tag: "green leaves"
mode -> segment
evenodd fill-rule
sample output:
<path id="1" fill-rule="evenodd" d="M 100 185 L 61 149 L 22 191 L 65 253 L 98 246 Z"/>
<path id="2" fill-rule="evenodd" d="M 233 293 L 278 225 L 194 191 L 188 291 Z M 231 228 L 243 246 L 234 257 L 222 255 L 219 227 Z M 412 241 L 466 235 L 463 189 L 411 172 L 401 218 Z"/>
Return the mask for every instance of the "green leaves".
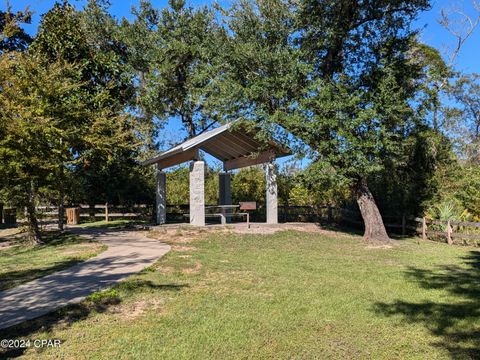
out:
<path id="1" fill-rule="evenodd" d="M 51 174 L 56 173 L 63 165 L 63 161 L 68 161 L 71 148 L 71 142 L 76 136 L 76 129 L 68 124 L 74 118 L 83 116 L 84 110 L 82 103 L 67 100 L 77 92 L 81 85 L 78 81 L 78 69 L 62 61 L 45 66 L 37 56 L 13 52 L 0 57 L 0 120 L 0 128 L 3 135 L 0 140 L 1 157 L 0 172 L 4 191 L 9 192 L 9 199 L 16 198 L 18 204 L 25 205 L 28 199 L 25 190 L 33 182 L 36 188 L 51 186 Z"/>
<path id="2" fill-rule="evenodd" d="M 122 33 L 128 48 L 129 61 L 138 80 L 136 106 L 145 120 L 158 128 L 170 117 L 178 118 L 182 122 L 190 137 L 209 127 L 223 115 L 217 106 L 218 80 L 221 73 L 218 67 L 218 53 L 221 47 L 219 40 L 221 30 L 216 22 L 214 12 L 206 7 L 195 9 L 185 5 L 184 1 L 171 1 L 168 8 L 160 12 L 154 9 L 150 2 L 140 2 L 139 8 L 134 10 L 135 18 L 134 22 L 122 21 Z M 158 123 L 153 123 L 156 118 Z M 156 133 L 152 131 L 152 137 Z"/>
<path id="3" fill-rule="evenodd" d="M 29 24 L 31 21 L 31 17 L 32 13 L 28 9 L 15 13 L 14 14 L 8 2 L 6 11 L 0 11 L 0 54 L 9 51 L 22 51 L 26 49 L 33 39 L 19 26 L 23 23 Z"/>

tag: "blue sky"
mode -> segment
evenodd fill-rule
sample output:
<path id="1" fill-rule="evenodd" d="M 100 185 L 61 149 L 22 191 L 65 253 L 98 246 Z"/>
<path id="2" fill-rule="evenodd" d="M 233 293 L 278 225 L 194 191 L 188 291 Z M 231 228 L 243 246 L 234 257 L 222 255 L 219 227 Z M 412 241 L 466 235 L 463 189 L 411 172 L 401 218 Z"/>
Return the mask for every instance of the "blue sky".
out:
<path id="1" fill-rule="evenodd" d="M 447 54 L 449 49 L 453 48 L 455 44 L 455 38 L 439 25 L 437 21 L 439 19 L 441 9 L 451 9 L 454 5 L 463 9 L 465 13 L 469 14 L 474 18 L 476 13 L 471 4 L 471 0 L 458 1 L 438 0 L 432 2 L 432 6 L 431 10 L 425 12 L 420 15 L 414 26 L 421 30 L 421 40 L 426 43 L 439 49 L 443 54 Z M 457 69 L 466 72 L 480 72 L 480 26 L 468 40 L 462 49 L 455 63 Z M 29 6 L 30 10 L 34 11 L 33 20 L 31 25 L 25 25 L 25 29 L 31 34 L 35 34 L 41 15 L 49 10 L 55 2 L 54 0 L 11 0 L 10 2 L 14 11 L 21 10 Z M 130 10 L 133 6 L 137 5 L 139 1 L 135 0 L 111 0 L 111 13 L 118 18 L 125 17 L 131 19 Z M 180 132 L 178 121 L 172 119 L 166 129 L 169 135 L 168 138 L 181 140 L 185 135 Z M 204 0 L 187 0 L 190 4 L 197 5 L 209 5 L 214 3 L 214 1 Z M 151 0 L 155 7 L 160 8 L 166 7 L 169 4 L 167 0 L 156 1 Z M 226 0 L 219 0 L 220 5 L 228 6 L 231 1 Z M 78 6 L 82 6 L 86 1 L 72 1 Z M 5 9 L 5 1 L 0 0 L 0 9 Z"/>
<path id="2" fill-rule="evenodd" d="M 422 40 L 428 44 L 436 47 L 442 50 L 446 47 L 453 47 L 455 39 L 437 23 L 441 9 L 446 9 L 451 8 L 455 4 L 459 4 L 468 14 L 475 15 L 475 13 L 470 0 L 458 1 L 438 0 L 432 2 L 432 9 L 421 14 L 415 25 L 417 28 L 422 29 Z M 456 65 L 460 70 L 468 72 L 480 72 L 480 64 L 478 57 L 480 54 L 480 29 L 477 30 L 465 45 L 457 60 Z M 35 12 L 32 24 L 25 27 L 27 31 L 33 35 L 36 31 L 40 16 L 51 8 L 55 2 L 54 0 L 10 0 L 12 6 L 14 10 L 20 10 L 28 6 Z M 112 5 L 111 10 L 112 14 L 119 18 L 124 17 L 131 18 L 130 11 L 131 7 L 138 4 L 138 0 L 111 0 Z M 214 1 L 208 0 L 194 0 L 189 2 L 194 5 L 206 5 L 213 4 Z M 152 0 L 153 4 L 159 8 L 167 6 L 168 2 L 165 0 L 158 1 Z M 220 0 L 219 4 L 227 6 L 231 1 Z M 0 9 L 5 9 L 5 1 L 0 0 Z M 86 1 L 73 1 L 80 6 Z"/>

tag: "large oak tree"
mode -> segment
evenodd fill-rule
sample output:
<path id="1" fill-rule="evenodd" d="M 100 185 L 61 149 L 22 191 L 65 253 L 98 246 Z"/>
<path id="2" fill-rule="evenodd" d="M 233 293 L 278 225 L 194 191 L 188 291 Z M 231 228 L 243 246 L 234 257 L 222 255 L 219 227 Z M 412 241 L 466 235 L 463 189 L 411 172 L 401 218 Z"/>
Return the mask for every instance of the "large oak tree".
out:
<path id="1" fill-rule="evenodd" d="M 319 164 L 318 178 L 326 174 L 350 186 L 359 206 L 365 225 L 365 240 L 375 242 L 385 242 L 389 240 L 381 215 L 369 187 L 369 179 L 378 175 L 385 167 L 385 162 L 402 161 L 407 140 L 423 128 L 419 96 L 421 69 L 411 58 L 410 51 L 416 34 L 410 27 L 417 14 L 428 7 L 428 0 L 409 1 L 307 0 L 293 3 L 280 0 L 239 1 L 230 12 L 228 22 L 231 45 L 229 67 L 232 93 L 239 93 L 238 100 L 244 107 L 238 113 L 256 121 L 280 124 L 310 146 L 312 160 Z"/>

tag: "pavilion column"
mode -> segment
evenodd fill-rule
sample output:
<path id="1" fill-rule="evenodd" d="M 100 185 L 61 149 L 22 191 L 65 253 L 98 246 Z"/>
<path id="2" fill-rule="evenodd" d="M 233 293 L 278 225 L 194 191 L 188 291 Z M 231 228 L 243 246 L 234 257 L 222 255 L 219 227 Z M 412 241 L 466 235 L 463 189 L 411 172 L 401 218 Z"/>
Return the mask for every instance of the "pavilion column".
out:
<path id="1" fill-rule="evenodd" d="M 192 161 L 190 168 L 190 185 L 190 224 L 197 226 L 205 226 L 205 206 L 204 187 L 205 165 L 204 161 Z"/>
<path id="2" fill-rule="evenodd" d="M 232 203 L 231 188 L 231 177 L 230 173 L 226 172 L 220 172 L 219 175 L 219 205 L 231 205 Z"/>
<path id="3" fill-rule="evenodd" d="M 166 173 L 162 170 L 158 164 L 156 166 L 156 222 L 158 225 L 166 223 Z"/>
<path id="4" fill-rule="evenodd" d="M 278 198 L 277 182 L 275 168 L 273 162 L 269 162 L 265 164 L 266 180 L 266 220 L 267 224 L 278 224 Z"/>
<path id="5" fill-rule="evenodd" d="M 219 205 L 232 205 L 231 186 L 231 177 L 230 173 L 226 172 L 219 172 Z M 231 223 L 231 217 L 226 216 L 230 210 L 222 209 L 223 218 L 222 219 L 222 223 Z"/>

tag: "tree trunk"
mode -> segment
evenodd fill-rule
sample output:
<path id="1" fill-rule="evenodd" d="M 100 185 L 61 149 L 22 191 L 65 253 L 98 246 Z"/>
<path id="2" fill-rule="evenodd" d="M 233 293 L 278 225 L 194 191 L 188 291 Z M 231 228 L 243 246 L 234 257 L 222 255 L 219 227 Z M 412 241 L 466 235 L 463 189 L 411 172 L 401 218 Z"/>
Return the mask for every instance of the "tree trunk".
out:
<path id="1" fill-rule="evenodd" d="M 65 210 L 63 202 L 63 197 L 62 197 L 59 204 L 58 213 L 58 227 L 59 231 L 64 231 L 64 224 Z"/>
<path id="2" fill-rule="evenodd" d="M 61 232 L 62 231 L 64 230 L 64 226 L 65 212 L 64 203 L 65 193 L 63 184 L 61 184 L 60 187 L 59 201 L 58 208 L 58 228 Z"/>
<path id="3" fill-rule="evenodd" d="M 28 224 L 29 236 L 32 242 L 36 244 L 42 244 L 41 233 L 39 227 L 38 220 L 36 215 L 35 202 L 35 196 L 34 185 L 32 181 L 29 191 L 28 189 L 28 199 L 26 208 L 27 210 L 27 220 Z"/>
<path id="4" fill-rule="evenodd" d="M 64 163 L 62 159 L 60 162 L 59 177 L 58 181 L 59 187 L 59 193 L 58 216 L 58 229 L 61 231 L 65 230 L 64 229 L 64 225 L 65 211 L 64 207 L 65 195 L 65 180 Z M 63 144 L 63 140 L 64 139 L 60 138 L 60 144 Z"/>
<path id="5" fill-rule="evenodd" d="M 364 222 L 365 227 L 364 240 L 369 243 L 379 243 L 384 244 L 388 243 L 390 239 L 387 233 L 380 213 L 373 197 L 364 178 L 358 182 L 355 193 L 357 202 Z"/>

